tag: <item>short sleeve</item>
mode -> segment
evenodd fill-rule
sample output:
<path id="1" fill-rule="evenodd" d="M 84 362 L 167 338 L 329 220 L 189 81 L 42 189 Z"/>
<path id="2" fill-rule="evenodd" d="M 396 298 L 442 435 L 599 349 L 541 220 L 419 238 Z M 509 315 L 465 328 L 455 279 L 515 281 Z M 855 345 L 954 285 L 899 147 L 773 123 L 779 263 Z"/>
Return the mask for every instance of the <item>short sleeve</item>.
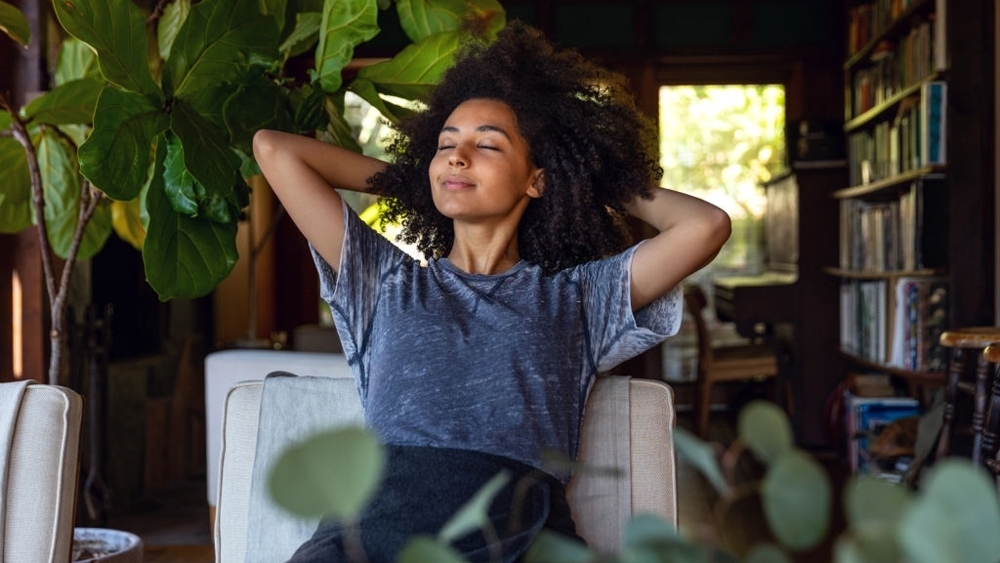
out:
<path id="1" fill-rule="evenodd" d="M 362 364 L 365 340 L 378 302 L 378 291 L 382 280 L 402 264 L 413 259 L 384 237 L 367 226 L 345 202 L 343 206 L 345 231 L 339 266 L 337 272 L 310 244 L 310 248 L 319 277 L 321 297 L 330 307 L 347 358 L 359 379 L 359 384 L 363 394 L 367 383 L 365 375 L 359 368 Z"/>
<path id="2" fill-rule="evenodd" d="M 607 371 L 617 365 L 650 349 L 679 331 L 683 310 L 683 293 L 680 284 L 641 309 L 633 313 L 631 306 L 630 283 L 631 263 L 637 244 L 624 252 L 614 256 L 579 266 L 577 273 L 585 312 L 592 359 L 599 372 Z"/>

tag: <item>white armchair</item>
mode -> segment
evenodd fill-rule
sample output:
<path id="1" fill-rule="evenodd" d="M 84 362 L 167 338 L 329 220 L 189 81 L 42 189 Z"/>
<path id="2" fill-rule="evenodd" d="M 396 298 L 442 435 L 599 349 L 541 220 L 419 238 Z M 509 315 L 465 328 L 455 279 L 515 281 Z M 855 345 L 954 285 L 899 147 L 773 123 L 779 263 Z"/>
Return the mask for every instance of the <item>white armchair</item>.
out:
<path id="1" fill-rule="evenodd" d="M 579 533 L 591 547 L 606 552 L 618 550 L 625 523 L 632 514 L 647 513 L 658 515 L 677 526 L 676 468 L 672 430 L 675 422 L 672 390 L 663 382 L 614 376 L 598 379 L 590 395 L 581 433 L 580 462 L 597 467 L 617 467 L 625 474 L 621 479 L 596 472 L 578 474 L 570 483 L 568 498 Z M 246 555 L 248 513 L 259 499 L 250 496 L 265 494 L 251 487 L 257 445 L 259 412 L 263 382 L 253 381 L 236 384 L 226 396 L 214 534 L 216 563 L 244 562 Z M 353 382 L 341 380 L 330 384 L 357 398 Z M 288 557 L 290 553 L 254 554 L 255 560 L 268 561 Z M 291 528 L 275 522 L 276 535 L 285 536 Z M 359 404 L 348 415 L 359 423 L 361 413 Z M 308 539 L 307 534 L 284 542 L 296 545 Z"/>
<path id="2" fill-rule="evenodd" d="M 0 434 L 3 438 L 0 454 L 0 474 L 4 481 L 0 490 L 0 518 L 2 538 L 2 561 L 6 563 L 69 562 L 73 536 L 75 502 L 78 478 L 83 399 L 78 393 L 63 387 L 23 381 L 0 384 Z"/>

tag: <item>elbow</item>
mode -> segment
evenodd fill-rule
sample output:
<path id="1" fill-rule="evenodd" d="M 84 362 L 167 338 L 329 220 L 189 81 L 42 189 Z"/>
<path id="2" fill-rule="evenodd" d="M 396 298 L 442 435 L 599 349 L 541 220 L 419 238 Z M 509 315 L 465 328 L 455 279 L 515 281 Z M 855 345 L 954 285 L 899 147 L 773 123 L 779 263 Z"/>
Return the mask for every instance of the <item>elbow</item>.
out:
<path id="1" fill-rule="evenodd" d="M 711 240 L 717 253 L 732 234 L 732 222 L 730 217 L 725 211 L 718 207 L 712 206 L 710 212 L 706 214 L 705 222 L 705 226 L 709 240 Z"/>
<path id="2" fill-rule="evenodd" d="M 277 132 L 272 130 L 260 129 L 253 135 L 252 146 L 254 157 L 260 165 L 260 160 L 265 160 L 274 153 L 277 144 L 276 140 Z"/>

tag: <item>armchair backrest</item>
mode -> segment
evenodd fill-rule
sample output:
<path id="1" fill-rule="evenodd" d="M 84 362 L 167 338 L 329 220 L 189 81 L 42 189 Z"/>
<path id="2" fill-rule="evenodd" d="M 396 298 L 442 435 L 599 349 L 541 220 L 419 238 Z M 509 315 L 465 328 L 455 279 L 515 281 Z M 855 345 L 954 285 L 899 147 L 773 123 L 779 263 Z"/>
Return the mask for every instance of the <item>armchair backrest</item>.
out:
<path id="1" fill-rule="evenodd" d="M 3 562 L 41 563 L 69 561 L 72 544 L 76 494 L 78 481 L 83 399 L 77 392 L 60 386 L 15 382 L 0 384 L 0 431 L 5 439 L 2 446 L 6 481 L 0 498 L 3 514 Z"/>
<path id="2" fill-rule="evenodd" d="M 618 550 L 625 523 L 632 514 L 647 513 L 659 515 L 676 526 L 677 516 L 676 487 L 676 468 L 673 441 L 674 412 L 672 390 L 663 382 L 614 376 L 599 378 L 591 392 L 581 432 L 580 463 L 593 467 L 618 469 L 618 476 L 601 471 L 580 473 L 571 481 L 567 495 L 578 531 L 593 549 L 605 552 Z M 222 448 L 214 530 L 216 563 L 242 562 L 246 559 L 248 510 L 251 506 L 251 484 L 257 444 L 259 413 L 263 381 L 236 383 L 226 396 L 222 433 Z M 259 560 L 271 560 L 290 554 L 253 554 Z M 354 392 L 353 385 L 338 385 L 347 392 Z"/>

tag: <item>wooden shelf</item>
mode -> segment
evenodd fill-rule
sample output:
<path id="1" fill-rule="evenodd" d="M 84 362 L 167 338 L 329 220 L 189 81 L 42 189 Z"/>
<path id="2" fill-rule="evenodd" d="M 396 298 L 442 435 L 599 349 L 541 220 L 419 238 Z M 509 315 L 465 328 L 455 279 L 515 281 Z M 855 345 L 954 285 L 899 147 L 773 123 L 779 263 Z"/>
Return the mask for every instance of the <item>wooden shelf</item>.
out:
<path id="1" fill-rule="evenodd" d="M 848 361 L 866 369 L 875 370 L 903 378 L 913 383 L 918 383 L 924 385 L 934 385 L 939 386 L 944 384 L 946 379 L 946 372 L 924 372 L 907 370 L 864 359 L 857 356 L 850 352 L 841 349 L 840 352 Z"/>
<path id="2" fill-rule="evenodd" d="M 906 172 L 881 180 L 867 184 L 854 186 L 833 192 L 832 196 L 836 199 L 846 199 L 855 198 L 860 196 L 872 194 L 901 185 L 906 184 L 918 179 L 927 178 L 938 178 L 943 176 L 947 169 L 947 165 L 933 165 Z"/>
<path id="3" fill-rule="evenodd" d="M 932 277 L 943 276 L 946 272 L 940 269 L 904 270 L 884 271 L 879 272 L 873 271 L 852 270 L 846 269 L 829 267 L 823 269 L 827 273 L 837 277 L 849 279 L 870 279 L 874 280 L 885 279 L 892 279 L 904 277 Z"/>
<path id="4" fill-rule="evenodd" d="M 916 83 L 912 84 L 901 90 L 887 100 L 873 107 L 845 123 L 844 128 L 846 134 L 863 127 L 889 110 L 893 109 L 897 105 L 904 99 L 918 93 L 923 84 L 944 79 L 944 74 L 940 72 L 934 72 Z"/>
<path id="5" fill-rule="evenodd" d="M 916 14 L 933 10 L 936 4 L 935 0 L 918 0 L 907 8 L 879 34 L 874 37 L 849 58 L 843 65 L 845 70 L 849 70 L 868 58 L 880 42 L 889 39 L 894 39 L 902 35 L 912 27 L 910 18 Z"/>

